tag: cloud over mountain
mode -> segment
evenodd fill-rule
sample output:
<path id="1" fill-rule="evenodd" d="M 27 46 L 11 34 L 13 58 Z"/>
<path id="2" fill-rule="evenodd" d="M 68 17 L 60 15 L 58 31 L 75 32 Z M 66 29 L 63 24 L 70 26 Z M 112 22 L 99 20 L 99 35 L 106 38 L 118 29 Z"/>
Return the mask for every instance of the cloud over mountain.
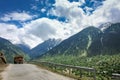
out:
<path id="1" fill-rule="evenodd" d="M 117 23 L 115 22 L 120 22 L 119 13 L 120 15 L 120 9 L 119 0 L 106 0 L 99 3 L 102 3 L 102 5 L 98 5 L 99 1 L 97 3 L 96 0 L 90 0 L 94 2 L 94 3 L 93 7 L 87 6 L 86 5 L 83 9 L 81 6 L 84 4 L 87 4 L 85 0 L 80 1 L 78 2 L 74 2 L 76 1 L 71 2 L 67 0 L 56 0 L 54 4 L 50 4 L 49 6 L 51 5 L 54 7 L 47 9 L 49 8 L 43 7 L 42 10 L 40 6 L 36 6 L 36 9 L 40 9 L 37 11 L 42 11 L 42 13 L 43 13 L 47 12 L 47 16 L 45 17 L 40 17 L 32 15 L 26 12 L 20 12 L 22 13 L 16 12 L 4 14 L 4 16 L 0 17 L 0 30 L 1 28 L 0 36 L 10 40 L 14 43 L 23 43 L 28 45 L 31 47 L 33 47 L 47 39 L 52 38 L 60 38 L 65 39 L 72 35 L 89 26 L 95 26 L 97 27 L 102 24 L 108 22 Z M 13 23 L 9 23 L 7 22 L 11 21 L 13 20 L 20 21 L 22 26 L 23 27 L 19 28 L 17 27 L 19 26 Z M 62 17 L 66 18 L 65 19 L 65 21 L 61 21 L 57 19 Z M 51 19 L 50 16 L 54 16 L 57 18 L 52 17 Z M 85 13 L 84 9 L 87 11 Z M 27 20 L 31 20 L 27 22 L 26 22 Z M 94 10 L 93 11 L 93 12 L 90 11 Z M 44 14 L 40 14 L 42 15 Z M 43 6 L 43 3 L 42 4 Z"/>

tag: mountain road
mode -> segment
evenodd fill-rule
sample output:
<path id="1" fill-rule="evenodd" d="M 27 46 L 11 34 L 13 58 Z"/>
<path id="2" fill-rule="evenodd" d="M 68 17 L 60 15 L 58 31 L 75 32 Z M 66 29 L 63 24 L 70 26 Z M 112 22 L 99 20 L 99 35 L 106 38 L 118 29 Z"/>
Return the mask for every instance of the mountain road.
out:
<path id="1" fill-rule="evenodd" d="M 38 68 L 36 65 L 30 64 L 9 64 L 9 66 L 3 71 L 1 75 L 3 79 L 1 80 L 76 80 L 71 78 L 70 78 L 54 73 L 49 71 L 42 68 Z"/>

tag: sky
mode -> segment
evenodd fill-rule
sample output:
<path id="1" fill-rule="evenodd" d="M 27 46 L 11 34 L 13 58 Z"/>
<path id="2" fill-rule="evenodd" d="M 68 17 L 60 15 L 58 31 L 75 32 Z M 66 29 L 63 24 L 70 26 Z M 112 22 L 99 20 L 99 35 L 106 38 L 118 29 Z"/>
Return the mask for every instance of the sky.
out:
<path id="1" fill-rule="evenodd" d="M 61 39 L 63 40 L 77 33 L 83 29 L 89 26 L 93 26 L 98 27 L 102 24 L 109 23 L 107 22 L 115 23 L 120 22 L 120 1 L 118 0 L 0 0 L 0 37 L 10 40 L 13 44 L 24 44 L 32 48 L 46 40 L 50 38 Z"/>

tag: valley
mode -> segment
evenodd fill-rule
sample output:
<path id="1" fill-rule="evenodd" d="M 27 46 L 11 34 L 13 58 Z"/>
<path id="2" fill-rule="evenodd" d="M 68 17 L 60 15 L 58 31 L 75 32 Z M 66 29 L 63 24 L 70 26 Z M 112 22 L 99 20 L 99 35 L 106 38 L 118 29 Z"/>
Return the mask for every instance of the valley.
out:
<path id="1" fill-rule="evenodd" d="M 0 48 L 1 52 L 3 52 L 8 62 L 9 63 L 13 63 L 13 57 L 16 55 L 20 55 L 24 56 L 26 62 L 28 61 L 30 62 L 35 60 L 36 61 L 42 61 L 51 62 L 69 65 L 78 66 L 88 67 L 95 68 L 96 70 L 96 74 L 97 80 L 111 80 L 111 77 L 113 73 L 115 73 L 120 74 L 120 52 L 120 35 L 119 37 L 120 31 L 120 23 L 114 23 L 116 24 L 112 24 L 102 30 L 93 26 L 88 27 L 84 29 L 78 33 L 62 41 L 60 40 L 50 39 L 45 41 L 34 48 L 30 50 L 27 46 L 22 46 L 25 44 L 19 45 L 15 45 L 8 41 L 8 40 L 1 38 L 0 39 L 0 44 L 1 42 Z M 77 74 L 75 75 L 78 76 L 77 73 L 77 71 L 72 72 Z M 85 73 L 85 77 L 89 75 Z"/>
<path id="2" fill-rule="evenodd" d="M 0 0 L 0 80 L 120 80 L 120 0 Z"/>

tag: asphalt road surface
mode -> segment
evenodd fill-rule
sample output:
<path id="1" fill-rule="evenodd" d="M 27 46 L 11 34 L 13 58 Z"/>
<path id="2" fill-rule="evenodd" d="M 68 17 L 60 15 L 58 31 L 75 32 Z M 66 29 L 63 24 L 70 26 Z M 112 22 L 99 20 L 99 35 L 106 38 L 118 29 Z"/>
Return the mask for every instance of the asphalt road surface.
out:
<path id="1" fill-rule="evenodd" d="M 76 80 L 71 78 L 70 78 L 57 74 L 41 68 L 38 68 L 37 66 L 30 64 L 10 64 L 5 70 L 2 74 L 3 80 Z"/>

